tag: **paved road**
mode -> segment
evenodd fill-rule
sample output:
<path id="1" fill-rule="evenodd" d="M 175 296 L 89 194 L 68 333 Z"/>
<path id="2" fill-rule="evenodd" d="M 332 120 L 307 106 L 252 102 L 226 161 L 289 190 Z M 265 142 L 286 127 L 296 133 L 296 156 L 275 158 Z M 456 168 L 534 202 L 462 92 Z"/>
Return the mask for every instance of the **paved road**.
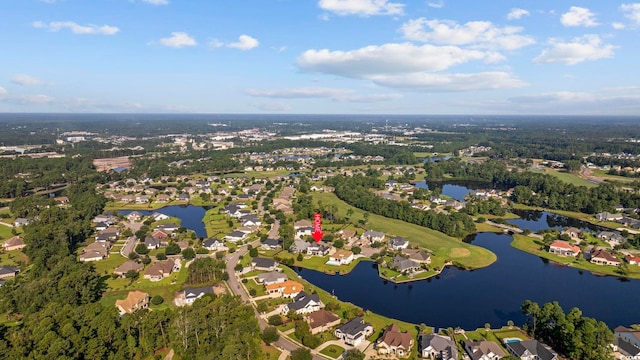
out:
<path id="1" fill-rule="evenodd" d="M 134 235 L 130 237 L 129 237 L 126 242 L 124 246 L 122 247 L 121 252 L 122 256 L 127 257 L 128 257 L 130 253 L 134 251 L 136 244 L 137 246 L 138 241 L 137 237 Z"/>
<path id="2" fill-rule="evenodd" d="M 235 295 L 239 295 L 244 302 L 249 302 L 249 296 L 240 285 L 240 283 L 235 275 L 235 271 L 234 269 L 239 260 L 239 256 L 246 254 L 248 251 L 246 246 L 227 256 L 227 262 L 226 269 L 229 275 L 228 284 L 231 290 Z M 274 345 L 279 348 L 288 351 L 286 352 L 291 352 L 300 347 L 299 345 L 282 336 Z M 254 312 L 259 324 L 260 329 L 264 330 L 268 325 L 264 319 L 262 318 L 254 307 Z M 326 360 L 326 358 L 320 356 L 314 351 L 312 351 L 313 360 Z M 256 241 L 251 244 L 255 247 L 259 246 L 259 241 Z"/>

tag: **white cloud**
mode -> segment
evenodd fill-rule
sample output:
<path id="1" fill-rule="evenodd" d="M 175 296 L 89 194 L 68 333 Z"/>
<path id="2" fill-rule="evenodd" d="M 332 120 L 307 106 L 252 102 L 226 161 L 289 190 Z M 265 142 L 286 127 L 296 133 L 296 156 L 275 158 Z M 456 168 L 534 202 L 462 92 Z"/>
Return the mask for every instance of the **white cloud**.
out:
<path id="1" fill-rule="evenodd" d="M 7 103 L 15 104 L 20 105 L 37 105 L 48 104 L 53 103 L 55 99 L 47 95 L 38 94 L 36 95 L 8 96 L 0 98 L 0 101 Z"/>
<path id="2" fill-rule="evenodd" d="M 363 103 L 389 101 L 401 98 L 402 94 L 356 94 L 354 90 L 348 89 L 326 88 L 308 87 L 302 88 L 278 89 L 249 89 L 245 90 L 246 95 L 257 97 L 292 99 L 299 99 L 320 98 L 329 99 L 340 102 L 352 102 Z"/>
<path id="3" fill-rule="evenodd" d="M 433 8 L 438 8 L 436 9 L 443 8 L 445 5 L 443 0 L 442 0 L 437 1 L 439 2 L 427 2 L 427 6 Z"/>
<path id="4" fill-rule="evenodd" d="M 619 30 L 624 29 L 626 27 L 623 23 L 617 22 L 612 23 L 611 25 L 614 29 Z"/>
<path id="5" fill-rule="evenodd" d="M 625 13 L 625 17 L 633 21 L 635 25 L 640 25 L 640 3 L 633 3 L 629 4 L 621 4 L 620 9 Z"/>
<path id="6" fill-rule="evenodd" d="M 167 0 L 141 0 L 142 2 L 147 3 L 153 5 L 168 5 L 169 3 L 169 1 Z"/>
<path id="7" fill-rule="evenodd" d="M 580 26 L 589 27 L 593 27 L 599 25 L 595 18 L 595 14 L 593 13 L 587 8 L 572 6 L 567 13 L 564 13 L 561 17 L 561 22 L 563 26 L 570 27 L 576 27 Z"/>
<path id="8" fill-rule="evenodd" d="M 6 95 L 7 94 L 7 90 L 3 87 L 0 86 L 0 96 Z"/>
<path id="9" fill-rule="evenodd" d="M 393 3 L 388 0 L 319 0 L 318 5 L 321 9 L 343 16 L 348 15 L 368 16 L 377 15 L 404 15 L 404 4 L 398 3 Z"/>
<path id="10" fill-rule="evenodd" d="M 410 74 L 373 76 L 371 79 L 378 85 L 395 88 L 400 88 L 408 90 L 435 92 L 453 92 L 492 89 L 517 88 L 528 86 L 526 83 L 506 72 L 481 72 L 483 73 L 461 74 L 417 73 Z"/>
<path id="11" fill-rule="evenodd" d="M 57 32 L 65 28 L 69 29 L 72 33 L 77 34 L 90 34 L 109 35 L 113 35 L 119 32 L 119 28 L 117 27 L 107 25 L 99 26 L 91 24 L 85 25 L 80 25 L 74 22 L 70 21 L 55 22 L 45 23 L 40 21 L 36 21 L 32 23 L 32 27 L 39 28 L 43 28 L 53 32 Z"/>
<path id="12" fill-rule="evenodd" d="M 227 46 L 229 47 L 238 49 L 243 50 L 249 50 L 255 48 L 259 46 L 259 41 L 256 39 L 248 35 L 242 34 L 244 35 L 240 35 L 237 42 L 228 44 Z"/>
<path id="13" fill-rule="evenodd" d="M 170 37 L 160 39 L 160 44 L 165 46 L 179 48 L 187 46 L 193 46 L 197 45 L 197 41 L 186 32 L 172 32 Z"/>
<path id="14" fill-rule="evenodd" d="M 459 24 L 454 21 L 448 20 L 429 20 L 425 18 L 419 18 L 408 21 L 401 26 L 400 30 L 404 38 L 412 41 L 433 42 L 440 44 L 457 45 L 467 45 L 476 48 L 499 49 L 513 50 L 536 43 L 532 37 L 518 34 L 524 29 L 514 26 L 498 27 L 488 21 L 476 21 Z"/>
<path id="15" fill-rule="evenodd" d="M 522 18 L 522 17 L 530 15 L 530 12 L 527 10 L 518 8 L 514 8 L 510 10 L 510 11 L 507 15 L 507 19 L 510 20 L 517 20 Z"/>
<path id="16" fill-rule="evenodd" d="M 300 69 L 304 71 L 326 73 L 355 78 L 361 78 L 377 74 L 391 74 L 408 73 L 424 71 L 438 71 L 445 70 L 455 65 L 461 64 L 476 60 L 482 60 L 488 62 L 503 60 L 501 55 L 491 52 L 464 49 L 452 46 L 436 46 L 427 44 L 420 46 L 408 43 L 391 43 L 378 46 L 370 46 L 350 51 L 331 51 L 327 49 L 306 51 L 298 57 L 297 62 Z"/>
<path id="17" fill-rule="evenodd" d="M 43 83 L 40 79 L 24 74 L 17 74 L 12 77 L 11 81 L 16 84 L 24 86 L 28 86 L 39 85 L 43 84 Z"/>
<path id="18" fill-rule="evenodd" d="M 583 62 L 596 60 L 613 57 L 615 46 L 607 44 L 603 44 L 601 38 L 597 35 L 586 35 L 579 38 L 575 38 L 570 42 L 562 42 L 556 39 L 552 39 L 549 41 L 551 48 L 543 50 L 541 54 L 534 59 L 534 63 L 563 63 L 569 65 L 574 65 Z"/>
<path id="19" fill-rule="evenodd" d="M 258 109 L 266 111 L 275 111 L 280 112 L 289 111 L 293 110 L 291 106 L 287 104 L 278 102 L 271 102 L 267 103 L 252 103 L 251 106 Z"/>

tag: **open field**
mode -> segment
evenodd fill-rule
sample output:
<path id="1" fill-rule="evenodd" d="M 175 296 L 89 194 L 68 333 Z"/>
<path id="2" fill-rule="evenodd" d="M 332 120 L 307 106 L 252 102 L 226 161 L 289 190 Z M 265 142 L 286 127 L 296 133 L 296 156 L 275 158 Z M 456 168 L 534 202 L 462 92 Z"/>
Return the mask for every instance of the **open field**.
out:
<path id="1" fill-rule="evenodd" d="M 594 176 L 600 177 L 606 180 L 616 181 L 623 182 L 631 182 L 635 180 L 638 180 L 638 178 L 627 177 L 623 176 L 613 175 L 608 174 L 607 171 L 603 170 L 591 170 Z"/>
<path id="2" fill-rule="evenodd" d="M 547 168 L 545 168 L 545 173 L 556 177 L 562 181 L 571 184 L 578 186 L 594 187 L 598 185 L 593 183 L 592 183 L 581 177 L 575 174 L 570 173 L 563 170 L 559 170 Z"/>
<path id="3" fill-rule="evenodd" d="M 12 233 L 12 230 L 13 228 L 0 224 L 0 242 L 1 242 L 14 236 Z M 20 232 L 22 231 L 18 231 L 18 233 Z M 18 229 L 17 229 L 15 230 L 20 230 Z"/>
<path id="4" fill-rule="evenodd" d="M 17 266 L 19 262 L 24 264 L 28 262 L 28 257 L 20 250 L 13 250 L 15 251 L 4 252 L 0 254 L 0 265 Z"/>
<path id="5" fill-rule="evenodd" d="M 390 237 L 401 236 L 409 240 L 412 244 L 416 244 L 432 251 L 434 255 L 431 266 L 439 268 L 447 261 L 453 261 L 467 268 L 478 268 L 487 266 L 496 261 L 496 255 L 483 248 L 468 244 L 439 232 L 423 227 L 398 220 L 388 218 L 370 213 L 366 228 L 384 232 Z M 344 217 L 348 209 L 354 210 L 350 221 L 357 222 L 363 218 L 364 211 L 351 206 L 339 199 L 333 193 L 312 193 L 316 202 L 320 200 L 325 204 L 336 205 L 339 215 Z"/>

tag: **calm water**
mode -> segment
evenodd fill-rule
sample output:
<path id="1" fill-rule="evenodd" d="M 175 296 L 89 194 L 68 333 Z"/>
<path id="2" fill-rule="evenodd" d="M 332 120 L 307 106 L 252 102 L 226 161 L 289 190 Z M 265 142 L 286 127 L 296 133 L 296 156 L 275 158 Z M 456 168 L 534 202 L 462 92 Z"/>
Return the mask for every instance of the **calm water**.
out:
<path id="1" fill-rule="evenodd" d="M 439 327 L 460 326 L 466 329 L 482 328 L 487 322 L 494 326 L 506 325 L 508 320 L 512 320 L 517 324 L 523 324 L 524 318 L 520 312 L 520 306 L 527 299 L 542 303 L 557 300 L 566 312 L 572 307 L 579 307 L 584 315 L 604 321 L 609 326 L 628 325 L 640 322 L 640 280 L 624 281 L 614 277 L 600 277 L 568 267 L 551 264 L 540 258 L 515 249 L 509 245 L 512 240 L 511 236 L 480 232 L 472 243 L 488 249 L 498 256 L 497 262 L 486 268 L 470 271 L 448 268 L 438 277 L 406 284 L 393 284 L 379 278 L 374 263 L 362 262 L 348 275 L 328 275 L 307 269 L 298 269 L 299 274 L 308 281 L 334 294 L 341 300 L 351 302 L 368 310 L 405 321 Z"/>
<path id="2" fill-rule="evenodd" d="M 202 220 L 206 212 L 206 208 L 204 207 L 188 205 L 174 205 L 155 210 L 135 210 L 146 216 L 148 216 L 155 212 L 158 212 L 173 217 L 179 218 L 181 221 L 181 226 L 194 231 L 198 237 L 207 237 L 205 226 Z M 126 216 L 134 210 L 118 210 L 118 212 Z"/>
<path id="3" fill-rule="evenodd" d="M 465 202 L 465 198 L 467 195 L 475 193 L 475 189 L 473 190 L 467 187 L 462 185 L 448 184 L 444 184 L 440 193 L 450 197 L 461 202 Z M 424 181 L 419 182 L 415 182 L 414 185 L 419 188 L 429 189 L 429 185 Z"/>
<path id="4" fill-rule="evenodd" d="M 606 230 L 608 229 L 583 221 L 544 211 L 512 210 L 512 212 L 520 217 L 520 219 L 511 219 L 506 221 L 509 223 L 515 225 L 522 229 L 528 229 L 534 232 L 551 228 L 561 230 L 567 227 L 574 227 L 584 231 L 596 232 Z"/>

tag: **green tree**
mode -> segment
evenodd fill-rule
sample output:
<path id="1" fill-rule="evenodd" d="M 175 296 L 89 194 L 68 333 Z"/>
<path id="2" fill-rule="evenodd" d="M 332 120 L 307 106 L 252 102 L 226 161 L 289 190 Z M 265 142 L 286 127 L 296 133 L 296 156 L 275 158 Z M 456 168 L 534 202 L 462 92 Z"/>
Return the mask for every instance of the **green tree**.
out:
<path id="1" fill-rule="evenodd" d="M 364 360 L 365 358 L 365 354 L 361 352 L 357 349 L 348 349 L 344 354 L 342 359 L 345 360 Z"/>
<path id="2" fill-rule="evenodd" d="M 164 301 L 163 297 L 159 295 L 156 295 L 151 298 L 151 303 L 154 305 L 159 305 L 163 303 Z"/>
<path id="3" fill-rule="evenodd" d="M 196 255 L 194 250 L 192 249 L 194 248 L 189 247 L 182 251 L 182 255 L 184 259 L 189 260 L 194 259 Z"/>
<path id="4" fill-rule="evenodd" d="M 266 344 L 270 344 L 276 342 L 280 337 L 280 336 L 276 327 L 274 327 L 270 326 L 265 328 L 262 333 L 262 339 Z"/>
<path id="5" fill-rule="evenodd" d="M 165 251 L 166 255 L 176 255 L 180 253 L 181 251 L 181 250 L 178 244 L 174 242 L 172 242 L 166 247 Z"/>
<path id="6" fill-rule="evenodd" d="M 144 243 L 140 243 L 136 245 L 135 250 L 136 253 L 141 255 L 145 255 L 149 253 L 149 249 L 147 247 Z"/>
<path id="7" fill-rule="evenodd" d="M 311 360 L 313 359 L 312 355 L 308 349 L 304 348 L 299 348 L 291 352 L 291 360 Z"/>
<path id="8" fill-rule="evenodd" d="M 268 318 L 268 324 L 274 326 L 278 326 L 282 324 L 283 322 L 281 316 L 276 314 L 277 315 L 273 315 Z"/>

